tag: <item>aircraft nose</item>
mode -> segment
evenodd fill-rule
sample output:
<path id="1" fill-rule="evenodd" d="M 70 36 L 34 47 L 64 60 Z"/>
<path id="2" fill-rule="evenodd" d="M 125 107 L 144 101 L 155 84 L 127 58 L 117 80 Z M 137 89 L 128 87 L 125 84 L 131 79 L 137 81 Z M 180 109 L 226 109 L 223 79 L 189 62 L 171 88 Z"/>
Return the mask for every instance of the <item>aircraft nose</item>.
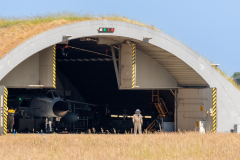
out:
<path id="1" fill-rule="evenodd" d="M 56 116 L 61 117 L 65 116 L 67 114 L 68 110 L 68 105 L 63 101 L 57 101 L 53 106 L 53 111 Z"/>

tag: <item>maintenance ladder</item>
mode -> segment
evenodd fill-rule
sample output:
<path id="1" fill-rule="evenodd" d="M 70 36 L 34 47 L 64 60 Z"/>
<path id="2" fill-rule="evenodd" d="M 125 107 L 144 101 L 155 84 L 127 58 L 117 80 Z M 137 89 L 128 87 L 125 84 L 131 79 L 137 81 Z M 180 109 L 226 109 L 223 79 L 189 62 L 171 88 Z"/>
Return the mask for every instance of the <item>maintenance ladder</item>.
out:
<path id="1" fill-rule="evenodd" d="M 158 115 L 157 119 L 159 117 L 165 118 L 166 117 L 171 117 L 169 112 L 166 106 L 166 103 L 162 100 L 164 99 L 160 98 L 159 94 L 159 90 L 152 90 L 152 101 L 157 110 L 159 115 Z M 150 132 L 156 131 L 155 130 L 155 128 L 154 127 L 156 123 L 156 119 L 145 129 Z"/>

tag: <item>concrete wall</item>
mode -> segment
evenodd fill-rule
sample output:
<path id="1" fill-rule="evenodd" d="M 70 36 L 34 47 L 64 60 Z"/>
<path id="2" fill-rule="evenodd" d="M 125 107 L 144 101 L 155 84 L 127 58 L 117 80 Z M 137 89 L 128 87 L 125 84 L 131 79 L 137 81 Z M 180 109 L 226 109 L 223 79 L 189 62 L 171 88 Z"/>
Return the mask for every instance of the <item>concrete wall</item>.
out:
<path id="1" fill-rule="evenodd" d="M 0 60 L 0 81 L 12 70 L 25 60 L 38 52 L 55 44 L 62 42 L 62 35 L 72 35 L 70 39 L 75 39 L 83 37 L 99 36 L 118 37 L 123 37 L 127 40 L 129 39 L 133 40 L 142 41 L 144 37 L 149 37 L 153 38 L 148 43 L 167 51 L 176 56 L 193 69 L 208 83 L 210 88 L 216 87 L 218 92 L 217 109 L 217 132 L 222 132 L 229 131 L 234 128 L 234 124 L 240 124 L 240 91 L 235 87 L 211 66 L 199 55 L 190 48 L 181 42 L 170 36 L 164 33 L 144 27 L 124 22 L 116 21 L 111 21 L 104 20 L 100 21 L 88 21 L 76 23 L 59 27 L 45 32 L 34 37 L 23 43 L 14 49 L 5 56 Z M 97 29 L 104 26 L 111 28 L 115 28 L 114 33 L 99 33 Z"/>
<path id="2" fill-rule="evenodd" d="M 152 89 L 173 88 L 177 88 L 178 86 L 176 81 L 160 64 L 152 59 L 152 58 L 141 51 L 137 49 L 136 50 L 136 83 L 135 88 L 138 89 Z M 120 58 L 121 56 L 120 65 L 120 89 L 131 89 L 132 85 L 132 48 L 130 45 L 126 44 L 123 43 L 121 49 Z"/>
<path id="3" fill-rule="evenodd" d="M 4 133 L 4 86 L 0 86 L 0 135 L 3 135 Z"/>
<path id="4" fill-rule="evenodd" d="M 21 88 L 28 88 L 30 84 L 31 85 L 38 85 L 40 84 L 39 77 L 39 53 L 36 53 L 21 63 L 10 72 L 0 81 L 0 85 L 4 85 L 8 87 L 8 88 L 12 88 L 16 87 Z"/>
<path id="5" fill-rule="evenodd" d="M 53 68 L 53 64 L 52 47 L 49 47 L 31 56 L 14 68 L 0 81 L 0 85 L 4 85 L 9 88 L 32 88 L 34 87 L 28 85 L 44 85 L 44 88 L 52 88 L 53 84 L 53 80 L 52 82 L 53 76 L 52 72 Z"/>
<path id="6" fill-rule="evenodd" d="M 140 86 L 137 88 L 142 89 L 155 89 L 170 88 L 174 88 L 178 87 L 176 80 L 157 62 L 152 59 L 152 58 L 141 51 L 137 49 L 136 54 L 136 86 Z"/>
<path id="7" fill-rule="evenodd" d="M 52 88 L 53 86 L 53 47 L 51 46 L 39 52 L 39 67 L 40 83 L 42 85 L 44 85 L 44 88 Z"/>
<path id="8" fill-rule="evenodd" d="M 191 131 L 198 130 L 197 122 L 202 121 L 202 120 L 206 121 L 206 130 L 207 132 L 212 130 L 213 122 L 212 118 L 208 113 L 207 115 L 206 111 L 209 111 L 212 106 L 212 91 L 211 87 L 206 89 L 178 89 L 178 93 L 177 98 L 178 96 L 177 111 L 177 126 L 181 131 L 185 130 L 187 131 Z"/>

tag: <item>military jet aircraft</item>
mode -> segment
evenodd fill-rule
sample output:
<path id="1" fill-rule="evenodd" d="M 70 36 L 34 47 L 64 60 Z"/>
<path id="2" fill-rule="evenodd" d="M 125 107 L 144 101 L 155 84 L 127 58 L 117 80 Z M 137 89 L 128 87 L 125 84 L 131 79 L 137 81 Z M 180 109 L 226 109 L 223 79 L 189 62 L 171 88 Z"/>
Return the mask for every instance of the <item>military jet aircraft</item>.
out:
<path id="1" fill-rule="evenodd" d="M 74 113 L 70 112 L 71 108 L 71 103 L 76 103 L 81 104 L 88 108 L 90 108 L 87 106 L 96 106 L 96 105 L 83 102 L 74 101 L 65 99 L 60 97 L 56 90 L 48 90 L 48 91 L 44 93 L 44 91 L 39 92 L 31 94 L 26 94 L 18 95 L 17 98 L 17 106 L 15 109 L 15 115 L 18 114 L 29 117 L 29 116 L 36 117 L 56 118 L 60 118 L 65 117 L 64 120 L 68 122 L 73 122 L 78 120 L 78 116 Z M 16 101 L 16 99 L 9 99 L 9 101 Z"/>

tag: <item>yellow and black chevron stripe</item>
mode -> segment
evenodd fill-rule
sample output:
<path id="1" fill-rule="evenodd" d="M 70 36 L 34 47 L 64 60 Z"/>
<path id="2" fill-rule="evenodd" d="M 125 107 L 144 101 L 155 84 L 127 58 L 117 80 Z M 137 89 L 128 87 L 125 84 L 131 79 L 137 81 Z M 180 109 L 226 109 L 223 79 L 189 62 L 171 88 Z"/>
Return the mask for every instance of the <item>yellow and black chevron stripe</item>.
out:
<path id="1" fill-rule="evenodd" d="M 217 90 L 218 89 L 214 88 L 212 90 L 212 100 L 213 114 L 213 132 L 216 133 L 217 123 Z"/>
<path id="2" fill-rule="evenodd" d="M 4 101 L 3 99 L 4 103 L 4 115 L 3 113 L 4 117 L 4 121 L 3 119 L 4 123 L 3 122 L 4 125 L 3 130 L 4 134 L 7 134 L 7 120 L 8 112 L 7 101 L 8 91 L 6 87 L 4 87 Z"/>
<path id="3" fill-rule="evenodd" d="M 56 45 L 54 45 L 53 48 L 53 88 L 57 89 L 56 88 Z"/>
<path id="4" fill-rule="evenodd" d="M 133 43 L 132 46 L 132 88 L 135 88 L 136 82 L 136 44 Z"/>

